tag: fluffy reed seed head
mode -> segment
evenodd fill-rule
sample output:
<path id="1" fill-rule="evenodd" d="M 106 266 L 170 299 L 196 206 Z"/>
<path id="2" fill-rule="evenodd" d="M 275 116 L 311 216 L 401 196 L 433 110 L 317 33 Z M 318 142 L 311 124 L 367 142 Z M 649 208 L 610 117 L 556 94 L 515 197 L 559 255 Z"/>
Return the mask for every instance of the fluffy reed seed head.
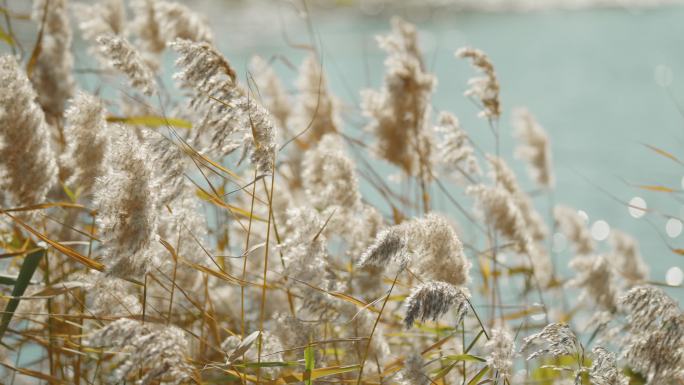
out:
<path id="1" fill-rule="evenodd" d="M 681 312 L 676 301 L 660 289 L 652 286 L 645 285 L 633 287 L 618 299 L 622 309 L 626 312 L 629 325 L 633 333 L 646 332 L 658 328 L 662 321 L 677 316 Z"/>
<path id="2" fill-rule="evenodd" d="M 543 219 L 534 206 L 529 196 L 520 188 L 515 174 L 503 159 L 489 154 L 487 157 L 490 165 L 490 171 L 489 176 L 493 183 L 500 185 L 509 192 L 523 217 L 531 237 L 536 241 L 541 241 L 546 238 L 548 231 Z"/>
<path id="3" fill-rule="evenodd" d="M 131 0 L 129 4 L 133 12 L 134 17 L 131 23 L 131 29 L 139 39 L 139 46 L 143 52 L 151 54 L 159 54 L 165 49 L 167 39 L 161 35 L 159 24 L 155 7 L 159 2 L 155 0 Z"/>
<path id="4" fill-rule="evenodd" d="M 325 224 L 314 209 L 306 207 L 289 209 L 286 214 L 287 218 L 285 229 L 287 235 L 279 247 L 282 251 L 286 269 L 286 275 L 313 284 L 323 285 L 324 281 L 324 271 L 326 267 L 326 240 L 324 235 L 319 233 Z"/>
<path id="5" fill-rule="evenodd" d="M 405 232 L 400 227 L 394 226 L 385 229 L 378 233 L 374 241 L 362 254 L 359 261 L 359 266 L 363 268 L 367 267 L 384 268 L 391 262 L 397 263 L 400 266 L 405 266 L 408 261 L 407 248 L 407 241 Z"/>
<path id="6" fill-rule="evenodd" d="M 72 97 L 76 85 L 73 74 L 74 60 L 71 52 L 72 32 L 67 6 L 67 0 L 35 0 L 33 6 L 32 19 L 40 24 L 44 20 L 41 51 L 37 58 L 31 78 L 32 83 L 38 94 L 38 100 L 44 111 L 49 122 L 53 122 L 61 117 L 68 99 Z"/>
<path id="7" fill-rule="evenodd" d="M 465 190 L 467 194 L 475 197 L 480 207 L 483 211 L 486 222 L 492 226 L 506 238 L 515 243 L 516 250 L 522 253 L 528 253 L 533 250 L 532 239 L 526 226 L 525 219 L 513 197 L 508 191 L 501 187 L 487 186 L 481 184 L 470 186 Z"/>
<path id="8" fill-rule="evenodd" d="M 660 289 L 652 286 L 635 286 L 620 298 L 621 309 L 625 312 L 628 325 L 628 332 L 624 341 L 622 354 L 631 368 L 645 376 L 649 385 L 672 383 L 684 380 L 684 326 L 684 317 L 676 301 Z"/>
<path id="9" fill-rule="evenodd" d="M 469 272 L 472 264 L 464 254 L 463 246 L 452 226 L 446 218 L 440 214 L 430 213 L 426 217 L 406 222 L 402 224 L 407 234 L 409 254 L 413 258 L 411 265 L 415 272 L 436 281 L 442 281 L 457 286 L 465 285 L 470 282 Z"/>
<path id="10" fill-rule="evenodd" d="M 157 55 L 163 51 L 168 43 L 177 39 L 184 39 L 196 42 L 213 42 L 213 34 L 205 19 L 194 12 L 189 8 L 180 3 L 155 0 L 132 0 L 130 3 L 134 16 L 131 26 L 132 31 L 138 36 L 142 50 L 147 53 Z"/>
<path id="11" fill-rule="evenodd" d="M 260 56 L 253 56 L 250 62 L 250 70 L 255 82 L 264 107 L 268 109 L 275 119 L 280 127 L 284 129 L 288 127 L 288 122 L 292 112 L 292 107 L 290 97 L 281 81 L 269 63 Z"/>
<path id="12" fill-rule="evenodd" d="M 152 183 L 155 187 L 158 197 L 158 203 L 161 208 L 170 204 L 175 200 L 181 200 L 185 199 L 184 193 L 187 193 L 187 182 L 185 178 L 186 166 L 185 156 L 177 143 L 161 134 L 157 132 L 146 130 L 143 134 L 144 145 L 148 148 L 149 162 L 153 165 L 154 171 L 154 179 Z"/>
<path id="13" fill-rule="evenodd" d="M 524 339 L 521 351 L 525 349 L 532 344 L 543 344 L 543 347 L 535 351 L 528 356 L 527 361 L 543 355 L 550 354 L 555 357 L 567 355 L 577 355 L 583 349 L 575 334 L 566 323 L 551 323 L 543 328 L 541 332 L 529 336 Z"/>
<path id="14" fill-rule="evenodd" d="M 37 96 L 28 78 L 12 55 L 2 55 L 0 59 L 0 125 L 0 187 L 10 205 L 27 205 L 41 203 L 57 179 L 57 168 L 44 113 L 36 102 Z"/>
<path id="15" fill-rule="evenodd" d="M 85 282 L 85 287 L 88 291 L 87 302 L 88 310 L 94 314 L 100 316 L 134 316 L 142 313 L 142 305 L 136 293 L 132 293 L 126 281 L 107 274 L 95 271 L 93 271 L 83 276 L 78 277 L 79 281 Z"/>
<path id="16" fill-rule="evenodd" d="M 301 358 L 301 353 L 294 348 L 301 348 L 308 345 L 310 342 L 318 340 L 320 337 L 315 323 L 303 321 L 297 317 L 289 314 L 280 314 L 275 317 L 278 327 L 273 330 L 284 349 L 283 354 L 284 358 L 292 357 Z M 320 355 L 317 354 L 316 358 L 319 362 Z"/>
<path id="17" fill-rule="evenodd" d="M 541 187 L 547 189 L 553 188 L 554 184 L 554 179 L 551 154 L 551 150 L 548 135 L 532 114 L 526 108 L 517 108 L 513 110 L 513 119 L 514 135 L 520 142 L 515 151 L 515 156 L 528 162 L 528 171 L 532 179 Z"/>
<path id="18" fill-rule="evenodd" d="M 419 352 L 412 352 L 404 361 L 404 365 L 397 379 L 397 382 L 403 385 L 426 385 L 430 382 L 430 378 L 426 373 L 424 368 L 425 364 L 423 358 Z"/>
<path id="19" fill-rule="evenodd" d="M 434 131 L 443 134 L 443 139 L 437 144 L 438 156 L 439 161 L 448 171 L 453 172 L 457 171 L 462 172 L 468 175 L 477 175 L 481 174 L 481 170 L 468 136 L 465 131 L 461 128 L 458 118 L 449 112 L 441 112 L 438 119 L 439 124 Z"/>
<path id="20" fill-rule="evenodd" d="M 126 381 L 131 376 L 137 375 L 141 370 L 143 374 L 135 383 L 139 385 L 146 385 L 160 379 L 164 384 L 178 384 L 185 383 L 192 378 L 192 368 L 186 361 L 185 357 L 188 350 L 188 344 L 182 330 L 172 326 L 162 326 L 148 322 L 144 323 L 123 318 L 109 324 L 96 332 L 90 337 L 89 342 L 91 346 L 112 348 L 125 355 L 118 358 L 114 370 L 109 374 L 112 380 L 118 383 Z"/>
<path id="21" fill-rule="evenodd" d="M 664 384 L 674 384 L 684 382 L 684 324 L 684 314 L 680 314 L 668 318 L 660 323 L 659 328 L 648 332 L 630 336 L 629 341 L 623 352 L 624 357 L 631 368 L 645 376 L 649 385 Z"/>
<path id="22" fill-rule="evenodd" d="M 589 371 L 589 376 L 592 384 L 601 385 L 629 385 L 629 380 L 619 369 L 617 365 L 617 359 L 615 353 L 610 352 L 604 348 L 599 346 L 597 346 L 592 349 L 592 365 Z"/>
<path id="23" fill-rule="evenodd" d="M 184 260 L 200 266 L 209 267 L 215 266 L 211 258 L 203 248 L 209 241 L 207 220 L 201 211 L 201 207 L 198 199 L 195 194 L 195 186 L 179 177 L 176 181 L 169 180 L 168 185 L 176 185 L 175 181 L 181 182 L 177 194 L 173 197 L 168 196 L 167 203 L 163 204 L 165 193 L 160 194 L 160 213 L 158 219 L 157 235 L 173 246 L 177 255 Z M 187 290 L 190 290 L 201 287 L 203 275 L 199 270 L 184 263 L 177 263 L 171 258 L 167 249 L 162 247 L 153 249 L 157 254 L 156 260 L 162 261 L 161 270 L 169 277 L 173 277 L 175 272 L 176 283 Z"/>
<path id="24" fill-rule="evenodd" d="M 149 248 L 158 247 L 155 237 L 157 228 L 158 204 L 157 195 L 153 190 L 153 172 L 148 161 L 149 155 L 147 149 L 131 131 L 120 127 L 113 131 L 114 139 L 110 145 L 106 160 L 108 167 L 107 172 L 96 181 L 94 202 L 97 209 L 97 220 L 100 238 L 103 244 L 103 259 L 110 273 L 121 278 L 140 277 L 158 264 Z"/>
<path id="25" fill-rule="evenodd" d="M 501 109 L 499 97 L 500 88 L 495 69 L 488 56 L 481 50 L 468 47 L 465 47 L 460 49 L 455 53 L 456 57 L 470 59 L 473 67 L 482 73 L 483 76 L 469 79 L 468 84 L 470 88 L 465 92 L 465 96 L 474 97 L 480 100 L 483 108 L 478 116 L 492 120 L 498 120 L 501 114 Z"/>
<path id="26" fill-rule="evenodd" d="M 435 281 L 429 281 L 415 288 L 406 300 L 406 313 L 404 319 L 404 324 L 407 330 L 412 328 L 415 321 L 419 320 L 423 322 L 429 319 L 436 322 L 441 317 L 453 308 L 455 308 L 456 325 L 460 324 L 466 314 L 468 307 L 469 292 L 464 288 L 459 288 L 445 282 Z"/>
<path id="27" fill-rule="evenodd" d="M 361 202 L 354 162 L 345 154 L 343 143 L 336 134 L 326 134 L 314 148 L 306 152 L 302 161 L 302 173 L 303 185 L 314 207 L 321 209 L 337 206 L 350 209 L 357 207 Z"/>
<path id="28" fill-rule="evenodd" d="M 611 254 L 617 262 L 617 270 L 622 277 L 626 280 L 629 286 L 637 285 L 644 282 L 648 279 L 649 273 L 648 267 L 640 255 L 638 242 L 634 238 L 623 232 L 618 230 L 612 230 L 609 238 L 612 249 Z"/>
<path id="29" fill-rule="evenodd" d="M 509 330 L 504 327 L 491 329 L 490 338 L 485 344 L 484 348 L 488 353 L 487 358 L 487 364 L 501 375 L 505 379 L 510 378 L 513 367 L 513 361 L 516 354 L 514 337 Z"/>
<path id="30" fill-rule="evenodd" d="M 74 14 L 79 21 L 78 26 L 84 39 L 94 43 L 98 37 L 104 35 L 113 35 L 124 36 L 126 32 L 126 13 L 123 0 L 102 0 L 93 4 L 78 3 L 74 4 Z"/>
<path id="31" fill-rule="evenodd" d="M 582 289 L 581 300 L 590 299 L 604 309 L 610 312 L 615 312 L 617 309 L 617 301 L 618 289 L 615 283 L 615 272 L 607 257 L 603 255 L 597 256 L 579 256 L 572 259 L 569 266 L 578 273 L 573 279 L 568 282 L 569 286 L 577 287 Z"/>
<path id="32" fill-rule="evenodd" d="M 417 43 L 417 34 L 415 26 L 395 17 L 392 21 L 393 32 L 389 35 L 377 38 L 380 46 L 388 55 L 385 62 L 386 72 L 384 86 L 380 91 L 367 90 L 362 93 L 362 113 L 370 119 L 367 129 L 375 134 L 377 141 L 374 152 L 381 158 L 398 166 L 409 175 L 421 175 L 428 180 L 432 159 L 432 140 L 429 123 L 430 103 L 431 97 L 436 81 L 435 77 L 425 71 L 421 53 Z"/>
<path id="33" fill-rule="evenodd" d="M 370 266 L 384 268 L 390 261 L 397 264 L 400 269 L 404 268 L 410 263 L 415 272 L 431 280 L 442 281 L 456 286 L 465 285 L 470 281 L 469 272 L 471 264 L 463 252 L 463 246 L 452 227 L 443 216 L 432 213 L 423 218 L 417 219 L 393 226 L 378 233 L 374 242 L 362 255 L 360 261 L 361 267 Z"/>
<path id="34" fill-rule="evenodd" d="M 338 102 L 330 92 L 321 65 L 315 55 L 311 53 L 303 62 L 300 67 L 297 85 L 299 92 L 291 123 L 294 133 L 299 133 L 305 131 L 304 138 L 314 143 L 320 140 L 325 134 L 338 132 L 342 126 L 341 119 L 338 112 Z"/>
<path id="35" fill-rule="evenodd" d="M 108 129 L 105 117 L 105 110 L 100 100 L 96 97 L 80 91 L 70 102 L 70 106 L 65 113 L 65 122 L 64 135 L 66 139 L 66 148 L 60 159 L 66 185 L 74 191 L 78 191 L 82 194 L 89 194 L 95 182 L 95 178 L 103 174 L 105 168 L 103 164 L 108 144 Z"/>
<path id="36" fill-rule="evenodd" d="M 155 20 L 157 21 L 160 34 L 166 41 L 173 41 L 177 39 L 182 39 L 197 42 L 202 42 L 213 43 L 214 38 L 211 30 L 205 18 L 192 11 L 191 9 L 179 2 L 158 1 L 154 1 Z"/>
<path id="37" fill-rule="evenodd" d="M 575 251 L 579 254 L 586 255 L 591 254 L 594 250 L 595 246 L 592 238 L 585 221 L 575 209 L 568 207 L 559 205 L 559 206 L 554 207 L 554 216 L 555 220 L 559 226 L 559 230 L 572 242 L 575 247 Z"/>
<path id="38" fill-rule="evenodd" d="M 242 159 L 249 153 L 252 162 L 260 173 L 271 174 L 276 151 L 276 128 L 268 111 L 263 107 L 237 83 L 235 72 L 226 59 L 208 43 L 198 43 L 187 40 L 176 40 L 170 46 L 181 55 L 175 64 L 182 70 L 174 75 L 181 87 L 192 91 L 189 106 L 195 112 L 197 119 L 193 127 L 197 127 L 195 141 L 200 141 L 204 138 L 207 143 L 202 151 L 212 153 L 216 152 L 221 156 L 227 156 L 242 146 L 243 152 Z"/>
<path id="39" fill-rule="evenodd" d="M 156 92 L 156 86 L 154 78 L 154 74 L 135 47 L 124 38 L 113 35 L 100 35 L 96 40 L 100 47 L 100 51 L 103 56 L 108 62 L 108 64 L 120 72 L 128 78 L 131 86 L 149 96 Z"/>

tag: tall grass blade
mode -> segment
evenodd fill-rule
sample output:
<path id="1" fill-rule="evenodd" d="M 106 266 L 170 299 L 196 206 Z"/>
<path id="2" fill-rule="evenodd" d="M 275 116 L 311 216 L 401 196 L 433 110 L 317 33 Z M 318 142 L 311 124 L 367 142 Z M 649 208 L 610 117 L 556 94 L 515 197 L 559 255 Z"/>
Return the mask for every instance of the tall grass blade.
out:
<path id="1" fill-rule="evenodd" d="M 312 385 L 312 381 L 311 374 L 313 372 L 315 365 L 315 356 L 313 346 L 310 345 L 305 348 L 304 352 L 305 364 L 305 368 L 304 377 L 305 385 Z"/>
<path id="2" fill-rule="evenodd" d="M 45 255 L 47 249 L 40 249 L 27 255 L 27 256 L 24 260 L 12 292 L 12 297 L 7 304 L 3 313 L 2 320 L 0 323 L 0 340 L 1 340 L 19 304 L 20 300 L 18 297 L 22 296 L 27 288 L 34 273 L 37 268 L 40 261 Z"/>

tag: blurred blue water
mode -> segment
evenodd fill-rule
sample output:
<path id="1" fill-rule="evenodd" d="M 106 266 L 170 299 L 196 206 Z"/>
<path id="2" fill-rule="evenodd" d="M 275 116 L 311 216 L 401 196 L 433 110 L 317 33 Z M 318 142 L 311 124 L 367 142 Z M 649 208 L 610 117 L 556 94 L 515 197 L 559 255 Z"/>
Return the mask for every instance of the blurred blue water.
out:
<path id="1" fill-rule="evenodd" d="M 684 45 L 684 8 L 668 7 L 638 11 L 622 10 L 548 11 L 524 14 L 471 13 L 442 12 L 420 16 L 421 41 L 427 62 L 438 77 L 439 83 L 433 104 L 436 111 L 447 110 L 455 112 L 472 137 L 485 151 L 494 152 L 492 136 L 485 123 L 476 117 L 476 108 L 462 95 L 467 79 L 474 74 L 467 64 L 454 58 L 453 53 L 460 46 L 471 45 L 487 51 L 497 68 L 502 89 L 502 153 L 519 172 L 521 182 L 532 190 L 521 162 L 512 160 L 514 142 L 510 134 L 510 107 L 527 106 L 550 133 L 557 180 L 555 202 L 567 204 L 588 212 L 590 224 L 599 219 L 635 235 L 640 240 L 642 253 L 650 266 L 653 280 L 664 282 L 666 270 L 674 266 L 684 267 L 684 257 L 674 254 L 669 247 L 682 247 L 682 236 L 672 239 L 665 234 L 665 217 L 654 213 L 638 220 L 630 216 L 625 205 L 614 200 L 609 194 L 624 201 L 641 195 L 650 207 L 679 218 L 683 208 L 680 191 L 675 196 L 636 189 L 632 184 L 659 184 L 682 190 L 682 167 L 644 147 L 643 143 L 652 144 L 683 158 L 684 119 L 678 109 L 676 98 L 684 99 Z M 378 87 L 382 82 L 384 54 L 377 49 L 373 36 L 388 31 L 388 17 L 368 17 L 351 10 L 311 13 L 313 31 L 332 89 L 344 101 L 349 133 L 363 135 L 358 129 L 363 123 L 358 116 L 358 90 L 367 87 Z M 244 16 L 249 13 L 222 11 L 210 13 L 210 21 L 216 30 L 220 47 L 238 68 L 245 69 L 249 57 L 256 53 L 267 58 L 283 58 L 297 65 L 306 52 L 287 43 L 308 43 L 311 39 L 303 18 L 292 17 L 293 10 L 285 8 L 259 13 L 259 22 Z M 297 74 L 282 60 L 276 59 L 274 66 L 290 87 Z M 542 212 L 548 212 L 547 197 L 539 197 L 535 202 Z M 682 288 L 669 290 L 679 298 L 683 297 Z M 446 201 L 437 201 L 444 210 L 452 210 Z M 370 197 L 377 197 L 369 187 L 364 187 Z M 417 15 L 402 15 L 410 20 Z"/>
<path id="2" fill-rule="evenodd" d="M 474 72 L 467 63 L 454 57 L 455 50 L 468 44 L 486 51 L 497 68 L 502 90 L 501 153 L 518 173 L 521 184 L 530 191 L 535 189 L 527 177 L 524 164 L 512 157 L 515 144 L 511 134 L 510 111 L 515 106 L 527 106 L 550 134 L 557 182 L 553 198 L 537 196 L 534 203 L 543 214 L 549 213 L 549 204 L 554 202 L 573 206 L 588 213 L 590 225 L 599 218 L 639 239 L 643 256 L 651 268 L 651 280 L 664 283 L 667 270 L 675 266 L 684 269 L 684 257 L 673 253 L 671 248 L 684 248 L 684 234 L 671 239 L 665 232 L 666 215 L 684 219 L 684 200 L 681 193 L 684 167 L 646 148 L 644 144 L 656 146 L 684 159 L 684 110 L 684 54 L 684 7 L 664 7 L 643 10 L 601 9 L 574 11 L 552 10 L 528 13 L 460 13 L 442 9 L 438 12 L 399 15 L 417 24 L 427 65 L 439 77 L 433 104 L 435 113 L 444 110 L 454 112 L 479 147 L 486 152 L 494 153 L 494 141 L 486 122 L 476 117 L 477 109 L 462 93 Z M 250 58 L 256 54 L 271 60 L 288 88 L 294 91 L 298 65 L 309 52 L 299 46 L 315 44 L 319 49 L 330 87 L 342 101 L 347 133 L 370 142 L 372 138 L 360 129 L 365 123 L 359 113 L 359 90 L 370 87 L 377 88 L 382 84 L 384 54 L 377 47 L 373 36 L 388 33 L 390 15 L 369 16 L 352 9 L 318 10 L 310 12 L 311 29 L 295 9 L 284 5 L 235 7 L 233 3 L 202 1 L 196 4 L 197 12 L 205 14 L 216 35 L 217 44 L 244 78 Z M 642 197 L 657 212 L 638 219 L 629 215 L 625 202 L 637 196 Z M 444 198 L 435 198 L 435 208 L 452 214 L 460 220 L 462 237 L 470 241 L 476 234 Z M 361 183 L 365 196 L 387 213 L 387 207 L 368 183 Z M 636 185 L 663 185 L 678 190 L 674 195 L 637 189 Z M 173 54 L 165 57 L 164 81 L 171 86 Z M 397 171 L 374 159 L 373 166 L 386 177 Z M 448 185 L 452 194 L 467 207 L 471 204 L 454 185 Z M 570 256 L 566 251 L 557 257 L 559 268 L 567 274 L 567 262 Z M 684 298 L 682 287 L 667 290 L 680 299 Z M 80 47 L 80 62 L 88 57 Z M 608 251 L 607 242 L 601 242 L 602 251 Z M 85 84 L 95 78 L 85 76 Z M 401 192 L 401 185 L 394 185 Z"/>

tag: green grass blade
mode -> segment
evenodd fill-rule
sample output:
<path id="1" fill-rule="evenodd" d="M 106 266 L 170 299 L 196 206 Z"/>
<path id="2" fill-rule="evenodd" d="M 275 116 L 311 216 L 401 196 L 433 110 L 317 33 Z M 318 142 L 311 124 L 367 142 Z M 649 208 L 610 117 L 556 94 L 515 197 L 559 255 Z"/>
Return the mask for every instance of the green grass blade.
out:
<path id="1" fill-rule="evenodd" d="M 469 382 L 468 380 L 468 385 L 473 385 L 478 384 L 478 380 L 479 382 L 485 375 L 489 370 L 489 366 L 484 366 Z"/>
<path id="2" fill-rule="evenodd" d="M 0 40 L 5 42 L 9 45 L 12 46 L 14 46 L 14 41 L 12 37 L 0 26 Z"/>
<path id="3" fill-rule="evenodd" d="M 311 385 L 313 384 L 312 380 L 311 375 L 315 367 L 315 355 L 313 346 L 310 345 L 305 348 L 304 352 L 305 364 L 305 368 L 304 379 L 305 385 Z"/>
<path id="4" fill-rule="evenodd" d="M 40 261 L 45 256 L 46 250 L 44 249 L 40 249 L 27 255 L 22 265 L 12 292 L 12 297 L 7 304 L 0 323 L 0 339 L 1 341 L 7 329 L 16 309 L 17 309 L 20 299 L 17 297 L 21 297 L 30 283 L 30 281 Z"/>
<path id="5" fill-rule="evenodd" d="M 485 359 L 474 355 L 468 354 L 458 354 L 456 355 L 449 355 L 442 358 L 442 360 L 450 362 L 458 362 L 462 361 L 477 362 L 486 362 L 486 360 Z"/>

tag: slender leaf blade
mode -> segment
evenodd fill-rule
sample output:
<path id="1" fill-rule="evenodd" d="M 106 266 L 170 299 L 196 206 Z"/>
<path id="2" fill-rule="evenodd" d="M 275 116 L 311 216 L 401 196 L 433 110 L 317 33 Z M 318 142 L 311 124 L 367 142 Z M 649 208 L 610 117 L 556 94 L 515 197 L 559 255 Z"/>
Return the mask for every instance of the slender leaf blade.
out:
<path id="1" fill-rule="evenodd" d="M 131 116 L 125 117 L 109 116 L 105 119 L 109 122 L 123 123 L 124 124 L 146 126 L 152 128 L 171 126 L 179 128 L 192 129 L 192 123 L 184 119 L 168 117 L 148 115 L 142 115 L 140 116 Z"/>
<path id="2" fill-rule="evenodd" d="M 11 46 L 14 46 L 14 41 L 12 37 L 0 26 L 0 40 L 4 41 L 6 43 Z"/>
<path id="3" fill-rule="evenodd" d="M 311 374 L 315 367 L 315 357 L 314 350 L 312 345 L 308 345 L 304 350 L 305 366 L 305 370 L 304 375 L 305 385 L 312 385 L 312 381 Z"/>
<path id="4" fill-rule="evenodd" d="M 27 255 L 22 265 L 12 292 L 12 299 L 9 300 L 5 308 L 0 325 L 0 340 L 1 340 L 21 300 L 17 297 L 22 297 L 29 284 L 32 277 L 41 259 L 45 256 L 46 250 L 44 249 L 40 249 Z"/>

